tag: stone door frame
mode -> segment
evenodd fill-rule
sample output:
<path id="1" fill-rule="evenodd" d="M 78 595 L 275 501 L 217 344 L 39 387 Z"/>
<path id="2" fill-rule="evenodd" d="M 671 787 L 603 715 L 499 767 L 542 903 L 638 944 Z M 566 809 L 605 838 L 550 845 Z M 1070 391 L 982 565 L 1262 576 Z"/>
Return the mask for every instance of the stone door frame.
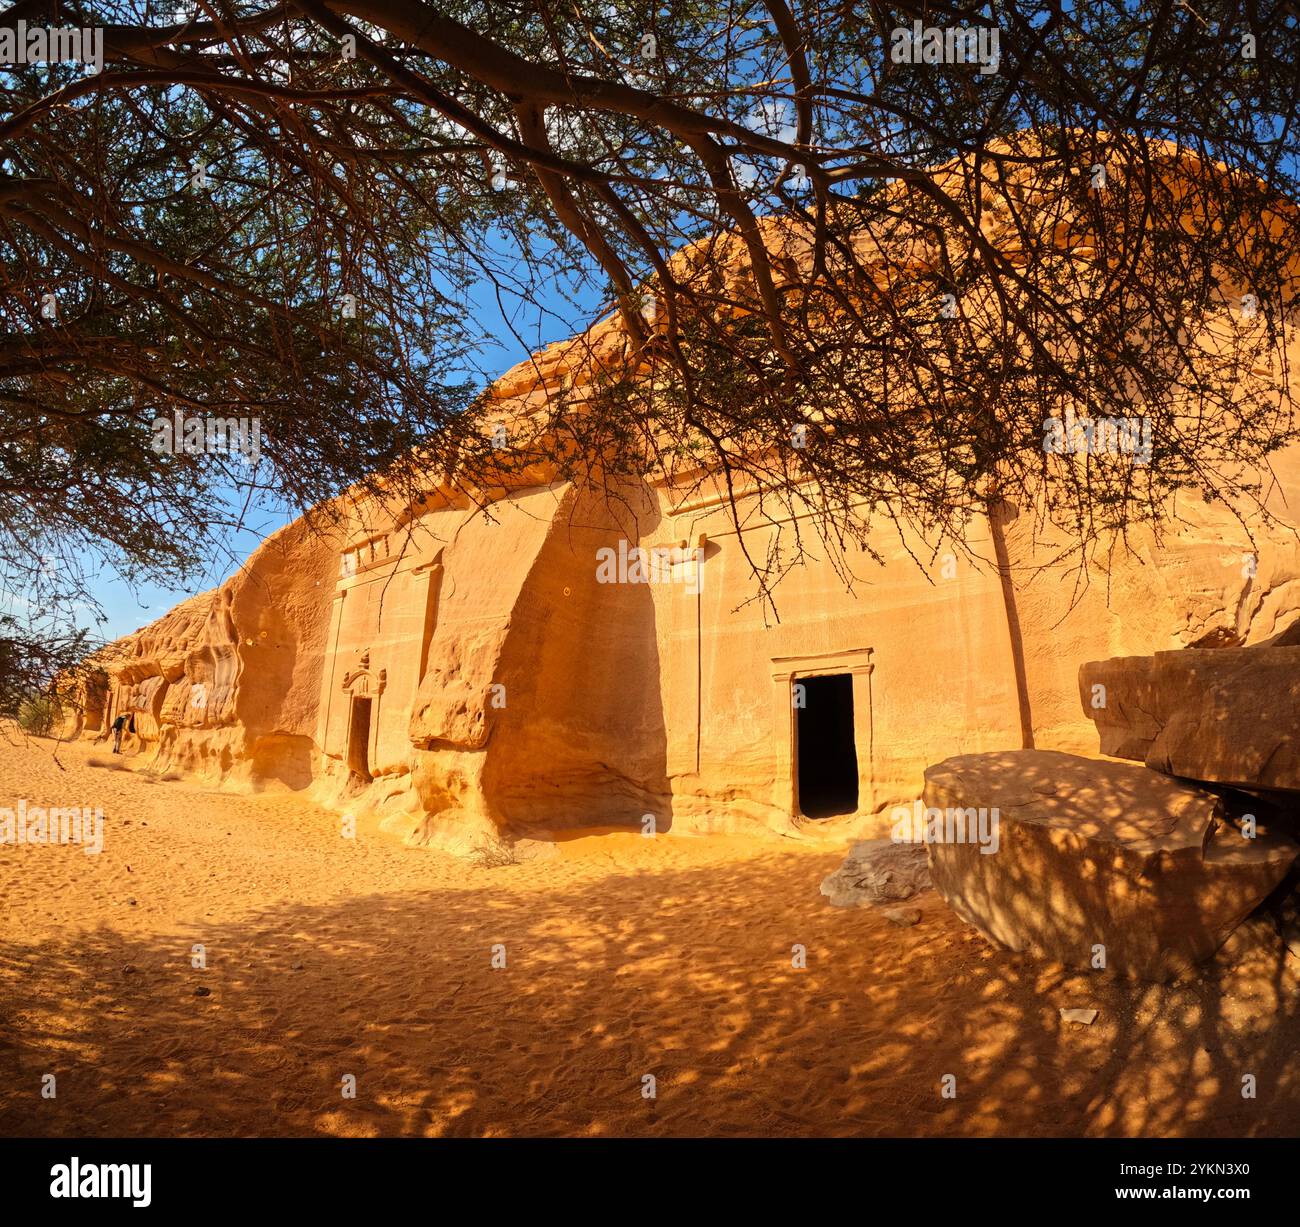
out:
<path id="1" fill-rule="evenodd" d="M 773 708 L 775 739 L 778 750 L 778 776 L 781 802 L 791 820 L 830 821 L 855 815 L 845 815 L 820 820 L 802 819 L 798 790 L 797 753 L 798 723 L 792 688 L 802 678 L 849 674 L 852 680 L 855 748 L 858 766 L 858 815 L 874 811 L 874 772 L 873 767 L 874 719 L 871 677 L 875 666 L 872 660 L 873 648 L 867 647 L 817 654 L 771 658 L 774 687 Z"/>

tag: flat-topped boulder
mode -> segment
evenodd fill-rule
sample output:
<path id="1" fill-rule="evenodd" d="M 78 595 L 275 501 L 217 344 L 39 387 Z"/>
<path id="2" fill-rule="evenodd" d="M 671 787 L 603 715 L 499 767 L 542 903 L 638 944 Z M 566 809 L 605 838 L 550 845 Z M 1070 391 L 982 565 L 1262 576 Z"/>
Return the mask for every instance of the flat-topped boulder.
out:
<path id="1" fill-rule="evenodd" d="M 1206 650 L 1189 649 L 1085 663 L 1079 670 L 1079 685 L 1084 711 L 1096 722 L 1102 754 L 1141 761 L 1157 770 L 1186 778 L 1249 789 L 1300 791 L 1300 646 L 1284 645 Z"/>
<path id="2" fill-rule="evenodd" d="M 998 944 L 1070 965 L 1110 970 L 1127 976 L 1165 980 L 1212 955 L 1232 931 L 1282 880 L 1300 848 L 1284 834 L 1260 830 L 1250 839 L 1225 818 L 1222 800 L 1208 792 L 1135 765 L 1047 751 L 1012 751 L 956 756 L 926 769 L 923 802 L 900 825 L 927 840 L 933 883 L 956 913 Z M 978 828 L 984 838 L 962 838 Z"/>

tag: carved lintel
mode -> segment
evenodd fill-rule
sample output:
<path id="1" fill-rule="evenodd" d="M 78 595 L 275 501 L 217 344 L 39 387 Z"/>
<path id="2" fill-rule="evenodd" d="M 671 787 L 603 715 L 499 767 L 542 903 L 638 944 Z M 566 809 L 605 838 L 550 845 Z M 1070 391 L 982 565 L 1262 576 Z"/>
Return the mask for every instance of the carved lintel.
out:
<path id="1" fill-rule="evenodd" d="M 363 696 L 372 695 L 381 695 L 386 687 L 386 669 L 380 669 L 376 675 L 367 668 L 361 668 L 344 674 L 341 687 L 343 691 Z"/>

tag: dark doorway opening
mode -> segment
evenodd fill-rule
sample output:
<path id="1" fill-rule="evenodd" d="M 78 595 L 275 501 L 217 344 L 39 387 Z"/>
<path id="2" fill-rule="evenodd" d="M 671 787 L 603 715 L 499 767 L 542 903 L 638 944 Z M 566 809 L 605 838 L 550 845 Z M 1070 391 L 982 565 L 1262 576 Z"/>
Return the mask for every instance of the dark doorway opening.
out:
<path id="1" fill-rule="evenodd" d="M 368 782 L 371 778 L 368 762 L 368 749 L 370 737 L 371 707 L 372 700 L 368 697 L 354 696 L 352 700 L 348 749 L 348 766 L 351 773 Z"/>
<path id="2" fill-rule="evenodd" d="M 855 812 L 858 805 L 858 770 L 854 732 L 852 676 L 847 674 L 797 679 L 796 685 L 803 687 L 803 706 L 796 706 L 797 722 L 796 738 L 799 811 L 809 818 L 822 818 Z"/>

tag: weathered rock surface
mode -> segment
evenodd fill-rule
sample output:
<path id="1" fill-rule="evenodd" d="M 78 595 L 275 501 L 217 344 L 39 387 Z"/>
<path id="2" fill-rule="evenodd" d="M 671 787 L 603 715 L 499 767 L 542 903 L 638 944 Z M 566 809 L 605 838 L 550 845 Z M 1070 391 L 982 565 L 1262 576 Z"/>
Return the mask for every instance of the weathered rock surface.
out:
<path id="1" fill-rule="evenodd" d="M 879 514 L 865 536 L 791 552 L 794 524 L 820 522 L 827 508 L 790 487 L 790 516 L 769 514 L 770 492 L 714 467 L 670 460 L 617 478 L 598 459 L 568 453 L 575 440 L 558 420 L 587 412 L 631 353 L 650 377 L 655 350 L 628 336 L 617 312 L 585 331 L 526 357 L 485 391 L 484 413 L 507 433 L 497 469 L 458 474 L 431 467 L 420 490 L 349 491 L 313 532 L 301 520 L 275 536 L 216 591 L 196 597 L 104 653 L 101 676 L 87 681 L 73 732 L 102 738 L 116 713 L 131 712 L 137 727 L 127 753 L 149 751 L 158 769 L 199 773 L 233 786 L 311 788 L 321 803 L 377 817 L 411 843 L 488 859 L 505 857 L 514 837 L 586 825 L 641 826 L 649 816 L 660 832 L 776 831 L 787 837 L 841 841 L 885 834 L 890 805 L 916 798 L 925 766 L 949 755 L 1034 741 L 1062 750 L 1091 753 L 1095 732 L 1076 699 L 1080 662 L 1190 645 L 1260 643 L 1300 615 L 1299 445 L 1271 455 L 1269 471 L 1224 483 L 1226 504 L 1182 500 L 1166 528 L 1131 526 L 1121 551 L 1100 540 L 1089 555 L 1091 579 L 1075 575 L 1073 529 L 1046 524 L 1035 490 L 966 526 L 964 548 Z M 805 822 L 819 807 L 801 790 L 797 713 L 790 696 L 800 677 L 849 675 L 855 771 L 856 808 Z M 910 236 L 856 236 L 860 266 L 879 269 L 882 285 L 938 256 Z M 776 267 L 797 278 L 817 249 L 811 229 L 772 216 L 758 226 Z M 694 559 L 642 583 L 626 565 L 612 581 L 601 558 L 686 550 Z M 712 254 L 735 253 L 720 294 L 749 283 L 750 240 L 730 231 L 707 240 Z M 1056 187 L 1049 185 L 1051 235 L 1083 255 L 1087 218 L 1067 226 Z M 780 616 L 760 596 L 754 559 L 782 559 Z M 1014 257 L 1022 238 L 1008 211 L 984 210 L 990 237 Z M 1188 323 L 1190 344 L 1219 344 L 1222 311 Z M 1253 507 L 1243 490 L 1259 481 L 1276 522 L 1244 526 Z M 684 281 L 712 275 L 687 247 L 672 258 Z M 1145 729 L 1116 737 L 1146 755 Z M 1287 365 L 1300 364 L 1300 336 L 1289 330 Z M 988 198 L 1009 200 L 999 179 Z"/>
<path id="2" fill-rule="evenodd" d="M 123 745 L 128 752 L 149 751 L 154 768 L 176 768 L 202 775 L 241 778 L 254 787 L 281 786 L 304 788 L 311 782 L 316 754 L 313 743 L 330 615 L 329 595 L 337 568 L 337 546 L 299 519 L 268 538 L 236 573 L 217 588 L 191 597 L 152 623 L 109 646 L 94 659 L 108 683 L 88 696 L 76 732 L 105 738 L 115 715 L 129 714 L 136 730 Z"/>
<path id="3" fill-rule="evenodd" d="M 855 842 L 843 864 L 823 880 L 820 890 L 834 906 L 852 907 L 903 901 L 932 886 L 924 846 L 881 840 Z"/>
<path id="4" fill-rule="evenodd" d="M 1097 723 L 1102 754 L 1142 761 L 1160 771 L 1192 779 L 1247 788 L 1300 791 L 1300 647 L 1274 646 L 1157 652 L 1154 656 L 1128 657 L 1085 663 L 1078 674 L 1084 711 Z"/>
<path id="5" fill-rule="evenodd" d="M 1141 767 L 1047 751 L 1014 751 L 953 757 L 926 770 L 925 805 L 939 809 L 997 808 L 997 850 L 985 854 L 976 843 L 929 843 L 933 883 L 960 916 L 1002 945 L 1071 965 L 1093 968 L 1099 947 L 1104 947 L 1106 968 L 1128 976 L 1165 980 L 1212 955 L 1238 924 L 1277 886 L 1300 850 L 1285 834 L 1262 832 L 1250 840 L 1222 819 L 1222 801 L 1209 793 Z"/>

